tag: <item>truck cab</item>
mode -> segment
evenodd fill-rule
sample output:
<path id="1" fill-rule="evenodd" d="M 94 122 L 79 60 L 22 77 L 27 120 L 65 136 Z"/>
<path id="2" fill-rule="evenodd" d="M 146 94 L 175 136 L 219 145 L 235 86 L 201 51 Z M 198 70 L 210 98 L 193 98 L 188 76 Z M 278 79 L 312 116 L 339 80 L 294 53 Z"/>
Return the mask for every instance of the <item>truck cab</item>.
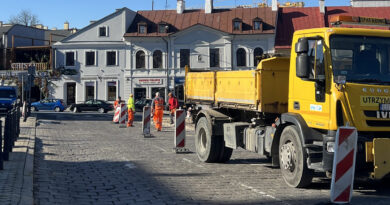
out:
<path id="1" fill-rule="evenodd" d="M 3 115 L 7 113 L 8 111 L 8 110 L 12 109 L 14 103 L 16 102 L 17 98 L 17 91 L 15 87 L 9 86 L 0 86 L 0 114 Z"/>

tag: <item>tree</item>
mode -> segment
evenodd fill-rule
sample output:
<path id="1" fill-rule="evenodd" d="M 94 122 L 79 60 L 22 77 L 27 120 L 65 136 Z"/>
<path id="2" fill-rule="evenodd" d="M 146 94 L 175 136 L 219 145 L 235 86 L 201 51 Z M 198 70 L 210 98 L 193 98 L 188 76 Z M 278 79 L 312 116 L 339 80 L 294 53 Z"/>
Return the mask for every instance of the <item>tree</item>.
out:
<path id="1" fill-rule="evenodd" d="M 37 15 L 31 13 L 31 11 L 27 10 L 22 10 L 20 13 L 14 16 L 11 16 L 9 20 L 9 23 L 14 24 L 19 24 L 27 26 L 33 26 L 39 23 L 39 19 L 38 19 Z"/>

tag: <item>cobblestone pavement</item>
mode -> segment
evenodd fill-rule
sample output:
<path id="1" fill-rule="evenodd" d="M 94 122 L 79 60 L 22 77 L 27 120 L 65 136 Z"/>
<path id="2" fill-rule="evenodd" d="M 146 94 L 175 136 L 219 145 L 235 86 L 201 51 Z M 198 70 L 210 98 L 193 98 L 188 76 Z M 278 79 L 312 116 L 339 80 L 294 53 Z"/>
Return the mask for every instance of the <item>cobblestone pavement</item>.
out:
<path id="1" fill-rule="evenodd" d="M 329 200 L 329 181 L 324 179 L 318 179 L 307 189 L 297 189 L 286 187 L 279 170 L 269 167 L 265 159 L 259 158 L 256 154 L 241 150 L 234 151 L 231 161 L 225 164 L 207 164 L 199 162 L 195 153 L 185 154 L 175 154 L 171 151 L 173 146 L 173 127 L 164 127 L 162 132 L 153 132 L 155 138 L 143 138 L 140 133 L 141 122 L 136 122 L 134 128 L 120 128 L 110 122 L 112 115 L 108 114 L 83 113 L 79 114 L 71 113 L 39 113 L 36 141 L 34 179 L 34 195 L 36 204 L 306 204 L 327 204 Z M 356 185 L 352 204 L 390 204 L 390 186 L 383 183 L 376 184 L 366 183 L 360 183 Z M 189 130 L 187 144 L 191 151 L 195 150 L 194 145 L 193 132 Z M 136 115 L 136 120 L 140 120 L 140 116 Z"/>

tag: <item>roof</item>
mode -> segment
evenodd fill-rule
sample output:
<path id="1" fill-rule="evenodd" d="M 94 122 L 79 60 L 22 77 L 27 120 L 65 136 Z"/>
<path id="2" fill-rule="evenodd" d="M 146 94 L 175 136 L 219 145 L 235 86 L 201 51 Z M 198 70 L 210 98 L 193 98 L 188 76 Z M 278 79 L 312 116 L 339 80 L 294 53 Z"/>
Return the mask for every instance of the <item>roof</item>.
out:
<path id="1" fill-rule="evenodd" d="M 45 30 L 45 40 L 50 40 L 50 36 L 52 33 L 52 40 L 55 42 L 61 41 L 63 39 L 71 35 L 72 34 L 72 30 Z"/>
<path id="2" fill-rule="evenodd" d="M 0 34 L 3 34 L 8 32 L 13 26 L 4 26 L 0 27 Z"/>
<path id="3" fill-rule="evenodd" d="M 291 48 L 291 44 L 294 31 L 311 28 L 327 27 L 331 26 L 330 23 L 330 18 L 333 16 L 343 15 L 352 16 L 359 16 L 379 18 L 385 18 L 390 19 L 390 7 L 359 7 L 341 6 L 336 7 L 326 7 L 326 11 L 325 15 L 320 14 L 318 7 L 290 8 L 280 8 L 278 15 L 278 22 L 275 43 L 275 48 L 283 49 L 284 48 Z M 365 26 L 361 28 L 390 29 L 387 27 L 369 27 Z M 356 28 L 360 26 L 358 26 L 352 26 Z"/>
<path id="4" fill-rule="evenodd" d="M 138 11 L 136 16 L 133 22 L 128 29 L 124 37 L 145 36 L 164 36 L 184 30 L 198 24 L 202 25 L 224 32 L 234 34 L 252 34 L 275 33 L 276 16 L 276 12 L 272 12 L 271 8 L 235 8 L 231 9 L 214 9 L 212 14 L 206 14 L 204 10 L 196 9 L 198 10 L 185 10 L 183 14 L 179 14 L 174 10 Z M 252 30 L 254 18 L 260 18 L 263 22 L 263 30 Z M 233 31 L 232 25 L 234 19 L 238 18 L 242 20 L 242 31 Z M 158 33 L 158 24 L 162 22 L 168 23 L 169 29 L 168 33 Z M 138 24 L 144 22 L 147 23 L 147 34 L 138 34 Z"/>

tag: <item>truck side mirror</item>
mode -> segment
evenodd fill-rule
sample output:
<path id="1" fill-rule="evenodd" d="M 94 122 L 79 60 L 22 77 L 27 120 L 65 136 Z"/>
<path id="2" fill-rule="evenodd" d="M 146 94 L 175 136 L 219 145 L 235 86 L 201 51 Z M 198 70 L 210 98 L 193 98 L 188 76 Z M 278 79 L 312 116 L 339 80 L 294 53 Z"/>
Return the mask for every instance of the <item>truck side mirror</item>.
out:
<path id="1" fill-rule="evenodd" d="M 296 58 L 296 76 L 300 78 L 309 78 L 310 71 L 309 66 L 309 59 L 307 53 L 300 53 Z"/>
<path id="2" fill-rule="evenodd" d="M 296 44 L 295 45 L 295 52 L 298 54 L 303 53 L 307 53 L 308 51 L 308 39 L 306 38 L 300 38 Z"/>

